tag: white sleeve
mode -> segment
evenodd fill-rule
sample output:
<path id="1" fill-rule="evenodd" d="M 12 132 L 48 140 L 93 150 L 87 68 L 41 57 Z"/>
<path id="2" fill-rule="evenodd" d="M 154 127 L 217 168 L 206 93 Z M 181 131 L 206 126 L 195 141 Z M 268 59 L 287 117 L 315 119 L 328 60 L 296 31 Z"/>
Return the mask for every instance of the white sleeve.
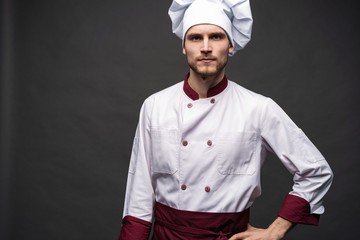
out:
<path id="1" fill-rule="evenodd" d="M 150 130 L 149 113 L 152 107 L 151 101 L 145 101 L 141 108 L 139 120 L 133 144 L 131 156 L 127 181 L 123 217 L 128 215 L 139 218 L 143 220 L 151 222 L 152 220 L 154 200 L 154 191 L 151 182 L 149 159 L 151 157 L 150 152 Z"/>
<path id="2" fill-rule="evenodd" d="M 294 185 L 290 193 L 304 199 L 309 203 L 311 213 L 320 214 L 324 213 L 323 199 L 329 188 L 332 182 L 333 176 L 332 170 L 323 156 L 305 134 L 273 100 L 268 99 L 263 109 L 262 118 L 262 127 L 261 134 L 266 143 L 278 157 L 287 169 L 293 176 Z"/>

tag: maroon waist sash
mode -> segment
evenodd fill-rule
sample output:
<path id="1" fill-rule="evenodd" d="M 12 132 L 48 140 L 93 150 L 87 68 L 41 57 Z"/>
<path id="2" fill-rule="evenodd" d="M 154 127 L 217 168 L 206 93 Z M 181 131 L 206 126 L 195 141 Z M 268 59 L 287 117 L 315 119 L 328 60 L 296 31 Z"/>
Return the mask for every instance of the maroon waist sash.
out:
<path id="1" fill-rule="evenodd" d="M 198 212 L 178 210 L 156 202 L 154 215 L 155 217 L 155 223 L 154 227 L 153 240 L 226 240 L 236 233 L 246 230 L 249 219 L 249 208 L 242 212 L 234 213 L 220 213 Z"/>

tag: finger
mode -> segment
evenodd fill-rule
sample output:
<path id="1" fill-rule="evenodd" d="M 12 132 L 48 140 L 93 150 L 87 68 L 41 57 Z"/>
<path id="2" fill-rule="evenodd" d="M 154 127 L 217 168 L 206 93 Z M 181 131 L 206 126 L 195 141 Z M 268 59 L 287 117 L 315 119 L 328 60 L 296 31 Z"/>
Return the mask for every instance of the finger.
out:
<path id="1" fill-rule="evenodd" d="M 254 227 L 252 225 L 248 224 L 247 229 L 248 230 L 254 229 Z"/>
<path id="2" fill-rule="evenodd" d="M 243 232 L 235 234 L 228 240 L 240 240 L 245 239 L 246 235 L 247 235 L 246 232 Z"/>

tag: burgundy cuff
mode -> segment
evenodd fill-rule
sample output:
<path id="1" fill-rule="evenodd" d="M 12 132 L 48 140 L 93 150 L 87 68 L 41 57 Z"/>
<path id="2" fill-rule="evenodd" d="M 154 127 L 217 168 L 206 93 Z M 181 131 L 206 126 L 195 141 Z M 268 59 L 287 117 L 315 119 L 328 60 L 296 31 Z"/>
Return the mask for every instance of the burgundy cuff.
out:
<path id="1" fill-rule="evenodd" d="M 318 225 L 319 223 L 320 215 L 318 214 L 311 214 L 310 211 L 310 206 L 308 202 L 304 199 L 300 197 L 294 195 L 288 194 L 285 199 L 278 215 L 283 218 L 294 223 L 298 223 L 312 225 Z"/>
<path id="2" fill-rule="evenodd" d="M 119 240 L 148 240 L 150 235 L 152 223 L 132 216 L 125 216 L 122 221 L 122 226 L 119 237 Z"/>

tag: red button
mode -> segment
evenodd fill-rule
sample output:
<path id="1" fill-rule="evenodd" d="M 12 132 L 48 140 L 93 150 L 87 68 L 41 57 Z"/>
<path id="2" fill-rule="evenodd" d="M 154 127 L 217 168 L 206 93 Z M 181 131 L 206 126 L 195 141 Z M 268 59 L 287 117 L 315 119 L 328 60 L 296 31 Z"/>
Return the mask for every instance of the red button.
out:
<path id="1" fill-rule="evenodd" d="M 206 192 L 210 192 L 210 190 L 211 190 L 209 186 L 206 186 L 205 189 Z"/>
<path id="2" fill-rule="evenodd" d="M 181 190 L 186 190 L 187 186 L 184 184 L 182 185 L 181 186 Z"/>
<path id="3" fill-rule="evenodd" d="M 187 146 L 188 144 L 189 143 L 185 140 L 183 140 L 182 143 L 183 146 Z"/>

